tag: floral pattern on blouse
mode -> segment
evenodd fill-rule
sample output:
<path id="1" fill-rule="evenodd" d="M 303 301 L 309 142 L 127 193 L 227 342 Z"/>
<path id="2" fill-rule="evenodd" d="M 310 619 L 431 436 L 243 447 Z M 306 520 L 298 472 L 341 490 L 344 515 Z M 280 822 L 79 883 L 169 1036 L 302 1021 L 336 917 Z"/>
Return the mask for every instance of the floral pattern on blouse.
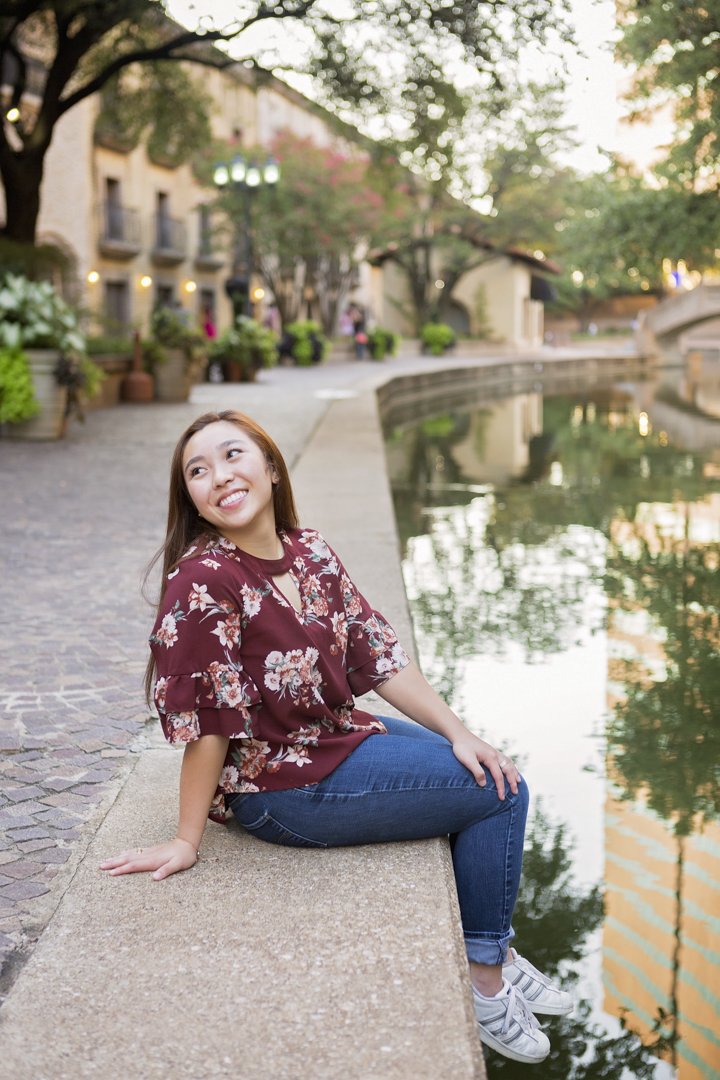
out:
<path id="1" fill-rule="evenodd" d="M 167 588 L 149 640 L 158 671 L 153 695 L 167 741 L 180 746 L 210 733 L 229 738 L 228 750 L 209 816 L 224 820 L 226 795 L 312 785 L 327 775 L 367 736 L 386 731 L 379 720 L 355 707 L 354 697 L 382 684 L 410 662 L 391 627 L 359 592 L 335 554 L 317 531 L 297 529 L 279 533 L 285 554 L 282 560 L 266 561 L 248 555 L 225 538 L 199 539 L 168 577 Z M 298 613 L 272 580 L 287 572 L 296 585 L 303 609 Z"/>

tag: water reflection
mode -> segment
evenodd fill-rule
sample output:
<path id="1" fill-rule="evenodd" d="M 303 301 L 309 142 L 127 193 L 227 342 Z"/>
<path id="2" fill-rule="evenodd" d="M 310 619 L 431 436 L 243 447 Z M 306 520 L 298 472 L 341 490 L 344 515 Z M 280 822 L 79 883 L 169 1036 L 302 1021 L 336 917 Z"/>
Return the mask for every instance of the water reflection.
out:
<path id="1" fill-rule="evenodd" d="M 553 1055 L 543 1077 L 652 1076 L 651 1047 L 676 1069 L 683 1080 L 720 1074 L 717 928 L 720 872 L 720 733 L 718 729 L 720 615 L 716 573 L 720 559 L 720 453 L 688 453 L 652 427 L 652 415 L 640 417 L 631 386 L 570 398 L 527 393 L 471 411 L 452 413 L 389 433 L 388 448 L 408 589 L 423 667 L 456 708 L 463 698 L 469 669 L 476 660 L 521 655 L 526 665 L 548 663 L 554 655 L 580 653 L 591 635 L 602 635 L 607 650 L 605 740 L 605 916 L 602 928 L 602 982 L 591 1005 L 627 1023 L 627 1033 L 602 1031 L 585 1006 L 574 1018 L 552 1024 Z M 547 968 L 573 958 L 588 929 L 603 918 L 590 892 L 580 934 L 570 900 L 577 902 L 557 866 L 534 857 L 534 840 L 526 868 L 523 949 Z M 490 1074 L 513 1073 L 513 1063 L 493 1057 Z M 585 783 L 597 785 L 604 778 L 588 775 Z M 506 688 L 510 711 L 515 688 Z M 556 860 L 565 849 L 551 844 Z"/>

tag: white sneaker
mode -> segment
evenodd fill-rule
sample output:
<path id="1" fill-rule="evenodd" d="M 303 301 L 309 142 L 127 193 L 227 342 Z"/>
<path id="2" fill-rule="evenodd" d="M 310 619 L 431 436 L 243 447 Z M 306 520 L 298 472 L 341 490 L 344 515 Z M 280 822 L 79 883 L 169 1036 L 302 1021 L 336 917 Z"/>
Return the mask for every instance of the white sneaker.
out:
<path id="1" fill-rule="evenodd" d="M 539 1015 L 566 1015 L 572 1012 L 574 1007 L 570 994 L 553 985 L 549 979 L 524 958 L 518 955 L 514 949 L 509 949 L 508 959 L 503 966 L 503 977 L 519 990 L 533 1013 Z"/>
<path id="2" fill-rule="evenodd" d="M 546 1058 L 550 1050 L 549 1040 L 530 1011 L 520 992 L 504 978 L 503 987 L 499 994 L 493 997 L 485 997 L 473 986 L 474 1007 L 481 1041 L 502 1055 L 523 1063 L 539 1063 Z"/>

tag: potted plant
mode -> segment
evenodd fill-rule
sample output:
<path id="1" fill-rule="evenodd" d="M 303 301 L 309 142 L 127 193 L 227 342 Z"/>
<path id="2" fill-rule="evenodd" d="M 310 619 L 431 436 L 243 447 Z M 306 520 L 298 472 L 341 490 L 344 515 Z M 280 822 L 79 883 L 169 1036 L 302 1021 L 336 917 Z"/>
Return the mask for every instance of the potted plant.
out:
<path id="1" fill-rule="evenodd" d="M 299 366 L 308 366 L 322 361 L 327 351 L 329 343 L 322 330 L 320 324 L 312 320 L 292 322 L 285 327 L 285 331 L 280 349 L 281 355 L 289 355 Z"/>
<path id="2" fill-rule="evenodd" d="M 424 351 L 429 352 L 436 357 L 453 348 L 456 342 L 456 335 L 452 328 L 444 323 L 432 322 L 424 325 L 421 329 L 420 336 Z"/>
<path id="3" fill-rule="evenodd" d="M 167 402 L 183 402 L 188 400 L 192 384 L 200 378 L 207 362 L 206 343 L 199 329 L 189 325 L 184 312 L 162 307 L 154 310 L 151 321 L 151 338 L 143 343 L 143 357 L 146 369 L 154 376 L 156 400 Z"/>
<path id="4" fill-rule="evenodd" d="M 31 281 L 19 275 L 6 274 L 0 283 L 0 422 L 7 426 L 6 433 L 14 437 L 32 439 L 60 438 L 65 432 L 68 416 L 74 413 L 82 420 L 84 400 L 96 393 L 103 378 L 101 370 L 85 355 L 85 338 L 79 328 L 76 315 L 49 283 Z"/>
<path id="5" fill-rule="evenodd" d="M 368 331 L 368 345 L 372 359 L 377 360 L 382 360 L 387 356 L 395 356 L 399 342 L 399 335 L 391 331 L 381 327 L 375 327 Z"/>
<path id="6" fill-rule="evenodd" d="M 234 324 L 220 335 L 213 343 L 210 353 L 210 363 L 220 363 L 226 381 L 254 381 L 258 370 L 263 367 L 270 367 L 277 362 L 277 337 L 275 333 L 250 317 L 241 315 L 236 317 Z"/>

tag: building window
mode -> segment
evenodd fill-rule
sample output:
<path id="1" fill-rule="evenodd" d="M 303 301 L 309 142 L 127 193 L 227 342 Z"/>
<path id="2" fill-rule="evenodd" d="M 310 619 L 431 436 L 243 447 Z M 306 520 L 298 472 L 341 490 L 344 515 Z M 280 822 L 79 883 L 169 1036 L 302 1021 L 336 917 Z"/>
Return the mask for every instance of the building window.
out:
<path id="1" fill-rule="evenodd" d="M 200 255 L 208 255 L 212 253 L 212 228 L 210 207 L 202 204 L 199 208 L 199 244 L 198 249 Z"/>
<path id="2" fill-rule="evenodd" d="M 121 197 L 120 181 L 113 178 L 106 178 L 105 184 L 106 190 L 106 203 L 105 207 L 106 213 L 106 239 L 124 241 L 123 218 L 123 211 Z"/>
<path id="3" fill-rule="evenodd" d="M 172 308 L 175 304 L 175 288 L 173 284 L 163 283 L 158 283 L 156 293 L 156 306 L 159 308 Z"/>
<path id="4" fill-rule="evenodd" d="M 169 213 L 169 195 L 165 192 L 158 192 L 156 204 L 157 208 L 156 225 L 157 236 L 156 237 L 156 246 L 161 249 L 169 249 L 173 247 L 172 224 L 172 220 Z"/>
<path id="5" fill-rule="evenodd" d="M 107 332 L 111 333 L 121 331 L 126 331 L 130 326 L 130 296 L 128 280 L 105 281 L 104 292 L 104 314 Z"/>

